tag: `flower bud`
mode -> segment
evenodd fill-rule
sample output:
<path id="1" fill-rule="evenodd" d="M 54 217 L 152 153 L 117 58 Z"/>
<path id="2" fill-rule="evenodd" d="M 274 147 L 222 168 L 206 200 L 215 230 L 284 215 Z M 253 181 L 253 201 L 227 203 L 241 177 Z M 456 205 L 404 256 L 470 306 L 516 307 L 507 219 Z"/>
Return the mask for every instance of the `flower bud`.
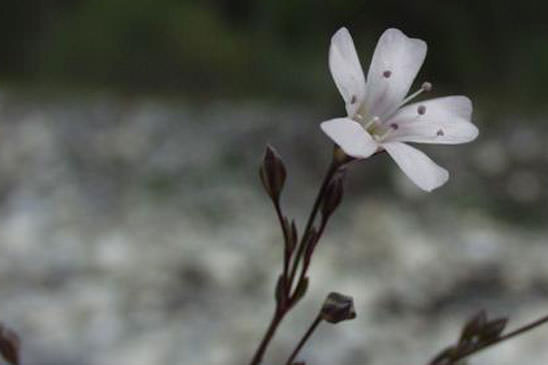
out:
<path id="1" fill-rule="evenodd" d="M 294 305 L 303 298 L 306 293 L 308 289 L 309 281 L 308 277 L 303 277 L 302 280 L 298 282 L 297 286 L 293 295 L 292 302 L 291 304 Z"/>
<path id="2" fill-rule="evenodd" d="M 484 342 L 490 342 L 500 337 L 506 326 L 507 322 L 507 318 L 499 318 L 497 319 L 491 320 L 486 323 L 481 332 L 481 340 Z"/>
<path id="3" fill-rule="evenodd" d="M 349 320 L 356 318 L 356 313 L 354 308 L 353 299 L 352 297 L 343 295 L 339 293 L 331 292 L 327 297 L 322 307 L 320 314 L 323 320 L 334 324 L 342 321 Z"/>
<path id="4" fill-rule="evenodd" d="M 273 201 L 273 202 L 277 204 L 286 179 L 286 170 L 281 158 L 274 148 L 267 146 L 262 165 L 260 168 L 260 177 L 266 191 Z"/>
<path id="5" fill-rule="evenodd" d="M 312 227 L 306 235 L 304 242 L 305 242 L 305 249 L 304 260 L 306 266 L 310 261 L 312 255 L 317 244 L 319 239 L 317 230 L 313 227 Z"/>
<path id="6" fill-rule="evenodd" d="M 481 332 L 487 321 L 487 316 L 484 310 L 481 310 L 470 318 L 463 327 L 459 341 L 459 343 L 474 342 L 474 338 L 477 338 Z"/>
<path id="7" fill-rule="evenodd" d="M 277 282 L 275 290 L 275 299 L 277 304 L 281 307 L 285 307 L 287 299 L 286 290 L 286 281 L 284 276 L 280 275 Z"/>
<path id="8" fill-rule="evenodd" d="M 325 192 L 325 196 L 323 200 L 322 211 L 323 218 L 326 219 L 331 215 L 342 201 L 343 193 L 343 182 L 345 173 L 345 169 L 340 169 L 334 176 L 328 184 Z"/>
<path id="9" fill-rule="evenodd" d="M 12 330 L 4 325 L 5 324 L 0 323 L 0 353 L 6 362 L 13 365 L 20 365 L 19 352 L 20 344 L 20 340 L 17 334 Z"/>

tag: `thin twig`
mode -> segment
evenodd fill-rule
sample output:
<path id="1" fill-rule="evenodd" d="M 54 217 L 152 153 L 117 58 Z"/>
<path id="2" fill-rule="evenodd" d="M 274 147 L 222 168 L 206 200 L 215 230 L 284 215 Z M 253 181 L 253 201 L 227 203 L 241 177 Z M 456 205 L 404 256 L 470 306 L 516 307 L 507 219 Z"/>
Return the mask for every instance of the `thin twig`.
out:
<path id="1" fill-rule="evenodd" d="M 322 320 L 321 314 L 318 314 L 318 315 L 315 319 L 298 344 L 288 359 L 286 363 L 286 365 L 291 365 L 306 342 L 315 330 Z"/>

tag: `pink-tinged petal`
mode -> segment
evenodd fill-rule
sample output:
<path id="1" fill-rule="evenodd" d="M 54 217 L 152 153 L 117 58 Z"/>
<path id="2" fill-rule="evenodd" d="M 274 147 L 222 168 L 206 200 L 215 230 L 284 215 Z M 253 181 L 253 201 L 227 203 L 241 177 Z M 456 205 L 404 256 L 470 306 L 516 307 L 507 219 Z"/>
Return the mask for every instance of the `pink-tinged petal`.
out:
<path id="1" fill-rule="evenodd" d="M 363 71 L 357 55 L 353 41 L 349 31 L 345 28 L 341 28 L 333 35 L 329 52 L 329 67 L 335 83 L 345 102 L 348 115 L 352 117 L 355 113 L 364 99 L 365 91 L 365 79 Z"/>
<path id="2" fill-rule="evenodd" d="M 321 129 L 348 155 L 355 158 L 366 158 L 372 155 L 377 150 L 378 145 L 369 134 L 360 124 L 348 118 L 338 118 L 327 121 L 321 123 Z"/>
<path id="3" fill-rule="evenodd" d="M 382 117 L 396 109 L 407 94 L 426 56 L 427 46 L 425 42 L 419 39 L 410 38 L 397 29 L 388 29 L 381 36 L 377 44 L 371 63 L 367 77 L 365 107 L 369 115 Z"/>
<path id="4" fill-rule="evenodd" d="M 478 136 L 479 132 L 476 126 L 470 122 L 472 111 L 472 103 L 466 96 L 449 96 L 416 103 L 406 106 L 401 109 L 391 118 L 385 123 L 393 128 L 387 139 L 389 141 L 396 141 L 422 143 L 447 144 L 458 144 L 470 142 Z"/>
<path id="5" fill-rule="evenodd" d="M 424 153 L 410 146 L 400 142 L 388 142 L 381 145 L 390 155 L 394 159 L 396 163 L 403 171 L 417 186 L 426 191 L 431 191 L 446 183 L 449 177 L 448 171 L 438 165 L 434 162 Z"/>

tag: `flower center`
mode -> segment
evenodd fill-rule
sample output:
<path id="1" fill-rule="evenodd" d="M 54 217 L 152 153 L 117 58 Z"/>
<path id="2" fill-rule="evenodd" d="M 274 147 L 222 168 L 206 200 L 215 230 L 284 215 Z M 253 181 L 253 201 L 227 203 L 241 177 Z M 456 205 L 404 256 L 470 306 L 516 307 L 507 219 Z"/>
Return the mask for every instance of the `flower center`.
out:
<path id="1" fill-rule="evenodd" d="M 393 109 L 382 116 L 372 115 L 374 116 L 369 116 L 363 105 L 354 116 L 353 119 L 361 124 L 366 131 L 377 141 L 380 142 L 386 139 L 392 133 L 400 128 L 399 123 L 393 123 L 387 124 L 387 121 L 401 108 L 419 95 L 432 89 L 432 85 L 428 82 L 424 82 L 421 86 L 421 88 L 407 97 Z M 419 105 L 416 112 L 418 116 L 426 114 L 427 109 L 425 105 Z M 392 72 L 389 70 L 383 71 L 383 76 L 387 79 L 391 77 Z M 443 135 L 443 131 L 438 131 L 438 136 Z"/>

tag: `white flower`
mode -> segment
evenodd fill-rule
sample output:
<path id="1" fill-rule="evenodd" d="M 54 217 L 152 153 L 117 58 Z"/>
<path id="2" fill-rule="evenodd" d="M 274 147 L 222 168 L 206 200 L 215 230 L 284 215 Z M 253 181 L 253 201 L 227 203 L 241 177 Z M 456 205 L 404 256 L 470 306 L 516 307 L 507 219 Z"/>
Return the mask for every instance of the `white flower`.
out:
<path id="1" fill-rule="evenodd" d="M 388 29 L 380 37 L 373 56 L 366 81 L 351 36 L 346 28 L 342 28 L 332 37 L 329 55 L 329 66 L 336 85 L 346 104 L 347 117 L 329 120 L 322 123 L 320 128 L 348 155 L 355 158 L 367 158 L 377 151 L 385 150 L 410 179 L 423 190 L 430 191 L 442 185 L 448 180 L 449 174 L 422 152 L 403 142 L 447 144 L 456 144 L 470 142 L 478 136 L 478 130 L 470 121 L 472 110 L 472 102 L 466 96 L 449 96 L 412 104 L 405 105 L 412 99 L 422 92 L 431 89 L 430 83 L 424 83 L 418 91 L 405 98 L 425 58 L 427 46 L 423 40 L 410 38 L 397 29 Z"/>

